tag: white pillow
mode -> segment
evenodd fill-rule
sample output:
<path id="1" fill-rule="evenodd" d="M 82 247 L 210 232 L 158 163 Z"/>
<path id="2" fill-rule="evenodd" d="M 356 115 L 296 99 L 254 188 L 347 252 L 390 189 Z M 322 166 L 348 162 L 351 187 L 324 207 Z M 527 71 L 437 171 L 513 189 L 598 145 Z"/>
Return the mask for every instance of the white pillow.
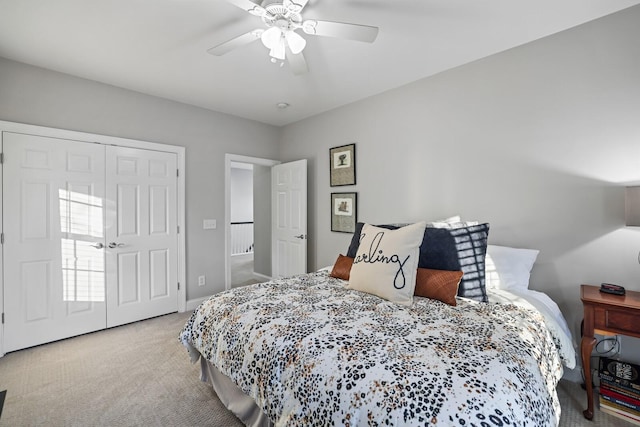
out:
<path id="1" fill-rule="evenodd" d="M 419 257 L 419 248 L 423 240 L 426 222 L 419 222 L 394 230 L 390 230 L 373 226 L 369 224 L 364 224 L 361 233 L 361 240 L 351 270 L 347 288 L 369 293 L 400 304 L 410 306 L 413 301 Z"/>
<path id="2" fill-rule="evenodd" d="M 427 227 L 436 228 L 443 228 L 450 229 L 461 228 L 469 226 L 477 225 L 480 223 L 477 221 L 462 221 L 460 216 L 456 215 L 445 219 L 438 220 L 431 222 L 427 223 Z"/>
<path id="3" fill-rule="evenodd" d="M 524 290 L 528 289 L 531 270 L 539 253 L 539 250 L 514 248 L 494 245 L 488 245 L 485 260 L 485 279 L 486 287 L 492 289 L 515 290 Z"/>

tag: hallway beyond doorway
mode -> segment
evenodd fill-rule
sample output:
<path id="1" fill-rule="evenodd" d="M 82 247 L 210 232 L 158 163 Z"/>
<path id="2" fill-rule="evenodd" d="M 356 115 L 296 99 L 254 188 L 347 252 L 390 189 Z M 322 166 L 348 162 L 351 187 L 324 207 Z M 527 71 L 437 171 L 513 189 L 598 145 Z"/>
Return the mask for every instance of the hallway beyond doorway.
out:
<path id="1" fill-rule="evenodd" d="M 253 271 L 253 253 L 237 255 L 231 256 L 231 287 L 234 288 L 261 282 L 261 281 L 256 278 Z"/>

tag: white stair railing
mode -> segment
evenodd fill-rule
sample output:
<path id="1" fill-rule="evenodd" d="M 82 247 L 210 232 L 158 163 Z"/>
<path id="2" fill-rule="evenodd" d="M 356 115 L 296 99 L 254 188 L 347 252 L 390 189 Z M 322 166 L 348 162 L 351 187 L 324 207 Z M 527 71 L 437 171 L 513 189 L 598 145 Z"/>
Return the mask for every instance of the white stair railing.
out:
<path id="1" fill-rule="evenodd" d="M 231 254 L 234 255 L 250 253 L 253 253 L 254 242 L 253 241 L 253 222 L 231 222 Z"/>

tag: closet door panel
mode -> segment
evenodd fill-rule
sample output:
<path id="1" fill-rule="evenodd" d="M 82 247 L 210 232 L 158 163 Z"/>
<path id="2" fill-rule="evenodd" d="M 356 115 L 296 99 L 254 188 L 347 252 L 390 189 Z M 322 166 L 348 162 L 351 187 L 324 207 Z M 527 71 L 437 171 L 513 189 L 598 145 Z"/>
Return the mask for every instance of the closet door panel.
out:
<path id="1" fill-rule="evenodd" d="M 104 328 L 106 324 L 104 250 L 92 246 L 104 242 L 104 147 L 96 144 L 17 133 L 2 132 L 4 159 L 3 167 L 4 229 L 5 240 L 4 249 L 4 305 L 5 319 L 4 351 L 11 351 Z"/>
<path id="2" fill-rule="evenodd" d="M 107 260 L 116 260 L 113 264 L 107 263 L 107 323 L 109 327 L 177 311 L 177 247 L 178 242 L 177 225 L 177 155 L 170 153 L 120 147 L 107 147 L 107 175 L 109 179 L 107 187 L 107 201 L 114 204 L 114 216 L 108 218 L 106 230 L 108 246 L 107 251 Z"/>
<path id="3" fill-rule="evenodd" d="M 120 238 L 127 237 L 135 237 L 140 235 L 139 229 L 140 215 L 140 198 L 139 194 L 141 186 L 132 184 L 119 184 L 116 186 L 117 196 L 117 201 L 116 205 L 117 213 L 117 228 L 116 237 Z"/>
<path id="4" fill-rule="evenodd" d="M 150 299 L 157 299 L 166 297 L 171 293 L 170 284 L 168 281 L 170 277 L 170 254 L 168 250 L 164 249 L 154 250 L 150 252 Z"/>
<path id="5" fill-rule="evenodd" d="M 140 293 L 141 284 L 140 283 L 140 259 L 140 254 L 137 252 L 124 252 L 120 251 L 116 256 L 117 260 L 117 299 L 117 306 L 123 306 L 131 304 L 136 304 L 141 302 Z"/>

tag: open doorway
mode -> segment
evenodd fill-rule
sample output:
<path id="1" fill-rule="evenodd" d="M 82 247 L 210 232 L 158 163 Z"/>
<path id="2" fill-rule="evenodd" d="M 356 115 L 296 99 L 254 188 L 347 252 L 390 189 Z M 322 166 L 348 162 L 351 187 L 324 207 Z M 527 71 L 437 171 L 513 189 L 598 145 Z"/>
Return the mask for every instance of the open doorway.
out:
<path id="1" fill-rule="evenodd" d="M 231 288 L 252 284 L 259 282 L 254 274 L 254 249 L 255 245 L 254 226 L 254 165 L 249 163 L 231 162 L 230 186 L 231 190 L 230 199 L 230 206 L 231 270 Z"/>
<path id="2" fill-rule="evenodd" d="M 226 274 L 225 289 L 265 281 L 271 279 L 271 167 L 281 162 L 273 160 L 228 154 L 225 157 L 225 228 L 226 250 L 225 272 Z"/>

